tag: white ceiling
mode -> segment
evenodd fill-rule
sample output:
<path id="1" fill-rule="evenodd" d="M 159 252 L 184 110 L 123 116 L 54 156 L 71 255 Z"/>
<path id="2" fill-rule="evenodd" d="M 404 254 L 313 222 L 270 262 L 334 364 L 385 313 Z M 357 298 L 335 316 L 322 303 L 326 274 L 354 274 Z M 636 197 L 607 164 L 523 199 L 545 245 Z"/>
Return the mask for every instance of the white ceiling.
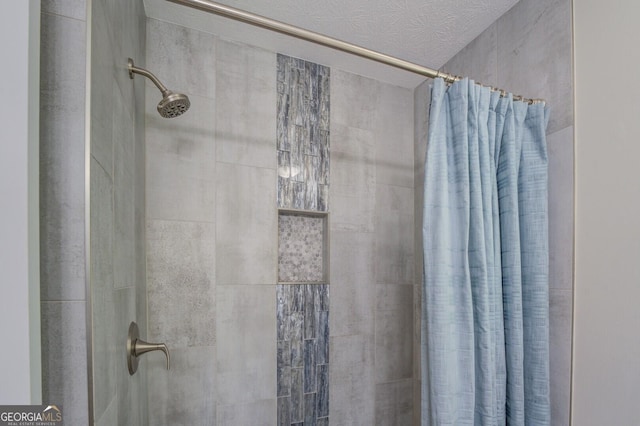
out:
<path id="1" fill-rule="evenodd" d="M 273 0 L 266 1 L 246 0 L 219 0 L 224 4 L 320 33 L 431 68 L 438 69 L 519 0 Z M 425 78 L 411 73 L 272 32 L 162 0 L 144 0 L 147 16 L 153 18 L 216 34 L 226 39 L 234 40 L 385 81 L 412 89 Z"/>

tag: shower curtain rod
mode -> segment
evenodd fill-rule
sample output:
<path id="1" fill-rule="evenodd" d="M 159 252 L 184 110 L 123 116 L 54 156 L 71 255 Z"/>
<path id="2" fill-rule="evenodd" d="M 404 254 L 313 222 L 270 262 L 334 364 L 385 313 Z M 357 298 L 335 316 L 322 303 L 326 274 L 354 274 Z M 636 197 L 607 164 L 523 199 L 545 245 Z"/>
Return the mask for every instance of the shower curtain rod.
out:
<path id="1" fill-rule="evenodd" d="M 228 18 L 297 38 L 372 60 L 404 70 L 430 78 L 443 78 L 447 84 L 451 84 L 462 79 L 462 77 L 438 71 L 394 57 L 308 30 L 228 6 L 208 0 L 166 0 L 171 2 Z M 541 99 L 529 99 L 515 94 L 512 99 L 523 101 L 531 104 L 545 102 Z M 491 90 L 500 92 L 501 96 L 507 96 L 507 91 L 489 86 Z"/>

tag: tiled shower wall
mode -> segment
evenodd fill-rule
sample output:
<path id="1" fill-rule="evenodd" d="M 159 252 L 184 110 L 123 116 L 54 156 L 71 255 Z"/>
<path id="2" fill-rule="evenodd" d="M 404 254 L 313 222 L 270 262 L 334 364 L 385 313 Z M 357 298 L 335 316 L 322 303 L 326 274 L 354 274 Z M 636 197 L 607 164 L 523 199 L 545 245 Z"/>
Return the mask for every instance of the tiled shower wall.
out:
<path id="1" fill-rule="evenodd" d="M 276 417 L 276 291 L 278 256 L 277 252 L 276 169 L 276 54 L 223 40 L 213 35 L 151 19 L 147 23 L 147 65 L 169 88 L 186 93 L 191 98 L 191 109 L 182 116 L 169 120 L 161 118 L 155 109 L 159 99 L 152 85 L 147 86 L 146 140 L 149 339 L 166 342 L 172 353 L 172 369 L 166 372 L 163 357 L 149 357 L 144 365 L 148 370 L 150 424 L 274 425 Z"/>
<path id="2" fill-rule="evenodd" d="M 329 199 L 330 139 L 330 68 L 321 65 L 284 55 L 277 54 L 277 125 L 278 193 L 277 204 L 279 208 L 318 211 L 327 211 Z"/>
<path id="3" fill-rule="evenodd" d="M 330 416 L 332 424 L 345 425 L 410 425 L 414 408 L 411 394 L 414 380 L 412 357 L 414 272 L 413 151 L 413 91 L 331 68 L 331 203 L 329 227 L 331 302 L 330 331 Z"/>
<path id="4" fill-rule="evenodd" d="M 144 99 L 143 85 L 136 92 L 125 68 L 127 56 L 142 57 L 144 42 L 143 2 L 120 0 L 106 3 L 71 0 L 43 1 L 41 21 L 41 137 L 40 141 L 41 211 L 41 265 L 43 401 L 62 405 L 68 424 L 89 424 L 91 419 L 100 424 L 132 422 L 146 424 L 146 396 L 143 388 L 144 372 L 130 380 L 122 353 L 129 321 L 137 317 L 145 329 L 144 261 L 142 192 L 143 184 L 141 145 L 133 142 L 143 140 L 142 116 L 134 101 Z M 88 89 L 86 75 L 88 45 L 92 47 L 91 104 L 91 204 L 92 208 L 91 275 L 92 294 L 86 294 L 85 199 L 85 102 Z M 87 365 L 87 333 L 93 337 L 93 367 L 94 375 L 93 416 L 89 413 Z M 87 303 L 92 305 L 94 330 L 87 330 Z"/>
<path id="5" fill-rule="evenodd" d="M 149 20 L 148 38 L 157 41 L 147 48 L 148 65 L 168 86 L 188 92 L 194 105 L 187 115 L 170 122 L 156 117 L 154 87 L 147 83 L 147 219 L 149 259 L 149 305 L 155 313 L 148 338 L 167 341 L 175 349 L 172 370 L 165 373 L 162 358 L 150 357 L 140 365 L 156 375 L 149 380 L 153 395 L 150 413 L 152 424 L 199 423 L 273 424 L 276 411 L 275 311 L 277 263 L 275 197 L 276 162 L 274 156 L 275 54 L 167 23 Z M 406 353 L 419 348 L 407 333 L 419 334 L 406 307 L 420 300 L 420 238 L 412 236 L 415 158 L 415 220 L 421 229 L 422 165 L 424 160 L 428 82 L 415 90 L 416 150 L 412 146 L 412 92 L 332 68 L 331 111 L 332 155 L 331 226 L 331 415 L 336 424 L 406 424 L 413 411 L 419 417 L 418 405 L 406 396 L 419 376 L 419 357 L 407 360 Z M 41 107 L 41 201 L 43 398 L 63 404 L 66 418 L 73 424 L 87 424 L 86 330 L 84 282 L 84 122 L 86 29 L 86 3 L 81 0 L 42 1 Z M 553 110 L 549 130 L 550 183 L 551 321 L 553 424 L 568 424 L 572 285 L 572 198 L 573 121 L 570 68 L 570 2 L 566 0 L 522 1 L 448 63 L 446 69 L 529 96 L 545 97 Z M 205 311 L 203 316 L 190 315 L 193 308 Z M 247 335 L 247 341 L 237 342 L 237 335 Z"/>
<path id="6" fill-rule="evenodd" d="M 227 41 L 209 34 L 154 20 L 147 20 L 147 64 L 167 86 L 187 93 L 193 103 L 188 113 L 170 121 L 157 116 L 153 87 L 147 86 L 146 140 L 147 148 L 147 216 L 149 339 L 167 342 L 172 352 L 172 371 L 165 371 L 162 357 L 148 357 L 150 424 L 276 424 L 277 413 L 277 292 L 278 248 L 276 124 L 277 53 Z M 329 366 L 329 408 L 332 425 L 409 424 L 412 416 L 413 360 L 413 196 L 413 92 L 331 68 L 331 194 L 329 227 L 331 300 Z"/>
<path id="7" fill-rule="evenodd" d="M 146 370 L 144 363 L 135 375 L 130 376 L 124 354 L 129 325 L 133 320 L 139 325 L 142 340 L 147 338 L 146 273 L 145 234 L 144 116 L 145 82 L 143 78 L 130 79 L 126 69 L 127 59 L 132 57 L 139 66 L 144 67 L 145 36 L 145 18 L 142 0 L 112 0 L 108 2 L 91 2 L 91 36 L 90 171 L 90 195 L 91 305 L 93 380 L 93 419 L 97 426 L 115 424 L 148 424 Z"/>
<path id="8" fill-rule="evenodd" d="M 57 1 L 42 1 L 41 28 L 40 91 L 40 166 L 41 312 L 43 401 L 63 406 L 66 421 L 70 424 L 88 424 L 88 393 L 86 336 L 85 253 L 84 147 L 85 143 L 84 129 L 86 85 L 85 80 L 87 34 L 86 27 L 86 1 L 61 0 Z"/>
<path id="9" fill-rule="evenodd" d="M 447 72 L 470 77 L 485 84 L 499 87 L 527 97 L 544 98 L 551 109 L 551 116 L 547 131 L 549 166 L 549 240 L 550 262 L 550 355 L 552 425 L 569 425 L 570 395 L 572 294 L 573 278 L 573 106 L 571 10 L 571 0 L 522 0 L 462 50 L 442 68 Z M 422 225 L 423 173 L 428 122 L 429 81 L 415 89 L 415 119 L 416 127 L 415 174 L 416 184 L 415 199 L 416 235 L 420 235 Z M 416 284 L 421 280 L 422 260 L 420 255 L 416 262 Z M 415 376 L 419 378 L 419 351 L 415 350 Z M 420 402 L 420 389 L 417 385 L 415 392 L 415 404 Z M 416 240 L 416 253 L 421 253 L 421 238 Z M 418 315 L 415 322 L 417 331 L 421 320 Z M 420 302 L 420 295 L 416 294 L 416 302 Z M 416 342 L 421 341 L 417 332 Z"/>
<path id="10" fill-rule="evenodd" d="M 320 426 L 329 424 L 329 393 L 330 389 L 329 378 L 329 286 L 325 284 L 287 284 L 277 286 L 277 395 L 278 399 L 277 424 L 285 426 L 301 423 Z"/>

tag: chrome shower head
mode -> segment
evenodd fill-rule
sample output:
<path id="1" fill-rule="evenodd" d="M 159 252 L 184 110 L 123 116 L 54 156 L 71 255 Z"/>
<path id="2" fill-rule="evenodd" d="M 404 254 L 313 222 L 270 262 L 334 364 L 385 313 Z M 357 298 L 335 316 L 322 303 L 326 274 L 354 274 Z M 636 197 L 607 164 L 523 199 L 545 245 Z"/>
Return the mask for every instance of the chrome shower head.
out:
<path id="1" fill-rule="evenodd" d="M 189 109 L 190 105 L 190 99 L 184 94 L 168 91 L 163 94 L 163 99 L 158 103 L 157 109 L 161 116 L 165 118 L 173 118 L 181 115 Z"/>
<path id="2" fill-rule="evenodd" d="M 130 57 L 128 60 L 128 67 L 130 78 L 134 79 L 134 73 L 142 75 L 150 79 L 158 88 L 161 91 L 163 98 L 158 104 L 157 109 L 160 115 L 165 118 L 172 118 L 180 116 L 189 109 L 190 105 L 189 98 L 184 94 L 172 92 L 165 87 L 152 73 L 145 69 L 141 68 L 135 66 L 133 61 Z"/>

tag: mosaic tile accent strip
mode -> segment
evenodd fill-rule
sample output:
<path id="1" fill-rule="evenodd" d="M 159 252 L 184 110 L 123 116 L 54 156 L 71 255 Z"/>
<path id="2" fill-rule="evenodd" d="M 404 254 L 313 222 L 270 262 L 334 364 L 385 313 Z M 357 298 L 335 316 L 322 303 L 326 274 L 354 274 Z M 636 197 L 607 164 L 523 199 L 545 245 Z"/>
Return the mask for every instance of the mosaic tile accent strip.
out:
<path id="1" fill-rule="evenodd" d="M 288 214 L 281 212 L 279 216 L 278 277 L 279 282 L 325 282 L 324 265 L 324 257 L 325 249 L 324 232 L 325 217 L 306 216 L 294 214 Z"/>
<path id="2" fill-rule="evenodd" d="M 329 128 L 330 104 L 330 69 L 324 66 L 279 54 L 277 58 L 277 110 L 278 208 L 320 211 L 328 211 L 329 177 L 330 162 L 329 156 L 330 134 Z"/>
<path id="3" fill-rule="evenodd" d="M 277 424 L 287 426 L 296 424 L 313 425 L 328 424 L 329 408 L 329 286 L 325 284 L 284 284 L 277 287 Z"/>

